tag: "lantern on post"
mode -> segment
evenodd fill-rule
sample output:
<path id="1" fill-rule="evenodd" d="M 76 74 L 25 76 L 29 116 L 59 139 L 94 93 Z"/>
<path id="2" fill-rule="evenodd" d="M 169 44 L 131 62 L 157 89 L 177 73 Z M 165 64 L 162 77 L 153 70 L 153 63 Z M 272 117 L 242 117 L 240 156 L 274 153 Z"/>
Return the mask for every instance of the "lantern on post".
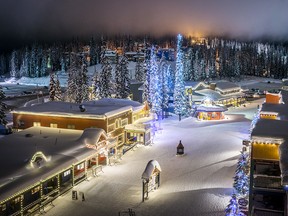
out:
<path id="1" fill-rule="evenodd" d="M 183 155 L 184 153 L 184 147 L 181 141 L 181 139 L 177 147 L 177 155 Z"/>

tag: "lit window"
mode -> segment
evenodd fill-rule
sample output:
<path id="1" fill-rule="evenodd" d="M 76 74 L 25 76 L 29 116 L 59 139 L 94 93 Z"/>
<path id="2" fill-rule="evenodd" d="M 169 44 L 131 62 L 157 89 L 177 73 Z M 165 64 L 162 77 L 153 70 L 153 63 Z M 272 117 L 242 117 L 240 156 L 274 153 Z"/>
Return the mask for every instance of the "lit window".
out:
<path id="1" fill-rule="evenodd" d="M 2 211 L 5 211 L 6 209 L 6 204 L 2 204 L 1 207 Z"/>
<path id="2" fill-rule="evenodd" d="M 38 186 L 36 187 L 31 190 L 31 194 L 34 194 L 40 191 L 40 186 Z"/>
<path id="3" fill-rule="evenodd" d="M 68 124 L 67 127 L 69 129 L 75 129 L 75 125 Z"/>
<path id="4" fill-rule="evenodd" d="M 115 130 L 115 124 L 110 124 L 112 125 L 108 125 L 108 132 L 111 132 Z"/>
<path id="5" fill-rule="evenodd" d="M 118 118 L 115 122 L 115 125 L 116 129 L 119 128 L 120 124 L 119 125 L 119 120 Z"/>
<path id="6" fill-rule="evenodd" d="M 54 123 L 50 123 L 50 127 L 53 128 L 57 128 L 58 126 L 58 125 Z"/>
<path id="7" fill-rule="evenodd" d="M 68 170 L 64 172 L 63 175 L 65 177 L 69 175 L 70 175 L 71 171 L 72 170 Z"/>
<path id="8" fill-rule="evenodd" d="M 82 164 L 78 164 L 76 168 L 78 169 L 76 170 L 78 170 L 84 169 L 84 163 L 80 163 Z"/>
<path id="9" fill-rule="evenodd" d="M 41 123 L 39 122 L 33 122 L 33 126 L 37 127 L 41 126 Z"/>
<path id="10" fill-rule="evenodd" d="M 122 120 L 121 121 L 121 125 L 122 127 L 128 124 L 128 119 L 126 118 Z"/>

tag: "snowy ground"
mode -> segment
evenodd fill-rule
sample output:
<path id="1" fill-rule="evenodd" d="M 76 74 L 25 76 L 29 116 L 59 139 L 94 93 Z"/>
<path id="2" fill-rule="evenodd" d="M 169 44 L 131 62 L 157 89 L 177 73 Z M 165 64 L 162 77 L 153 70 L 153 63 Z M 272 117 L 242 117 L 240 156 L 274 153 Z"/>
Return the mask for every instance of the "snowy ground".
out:
<path id="1" fill-rule="evenodd" d="M 86 215 L 113 216 L 130 208 L 134 210 L 137 216 L 157 216 L 161 215 L 170 216 L 220 216 L 224 215 L 224 210 L 229 201 L 232 190 L 232 184 L 237 160 L 240 154 L 243 139 L 249 138 L 250 122 L 256 112 L 257 105 L 262 103 L 264 99 L 249 103 L 246 107 L 236 108 L 230 108 L 226 115 L 227 119 L 223 121 L 200 122 L 195 119 L 187 118 L 179 122 L 176 115 L 163 120 L 160 125 L 163 130 L 157 131 L 153 146 L 142 146 L 125 154 L 120 164 L 116 166 L 107 166 L 99 177 L 95 177 L 78 185 L 74 188 L 85 193 L 85 201 L 71 199 L 71 191 L 55 200 L 55 207 L 49 206 L 45 208 L 46 216 L 79 216 Z M 162 168 L 161 178 L 161 185 L 159 189 L 149 194 L 149 199 L 142 203 L 142 185 L 141 176 L 147 163 L 151 159 L 157 160 Z M 185 155 L 181 157 L 174 155 L 180 139 L 185 147 Z"/>

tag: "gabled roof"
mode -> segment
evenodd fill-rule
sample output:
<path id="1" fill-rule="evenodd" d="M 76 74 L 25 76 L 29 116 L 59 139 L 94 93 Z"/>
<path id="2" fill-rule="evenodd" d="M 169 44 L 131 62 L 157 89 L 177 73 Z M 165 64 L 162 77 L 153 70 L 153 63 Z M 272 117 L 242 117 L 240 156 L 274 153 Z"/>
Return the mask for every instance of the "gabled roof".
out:
<path id="1" fill-rule="evenodd" d="M 25 130 L 1 138 L 0 147 L 1 156 L 0 159 L 0 163 L 2 164 L 0 180 L 0 201 L 23 189 L 60 171 L 76 163 L 97 152 L 93 149 L 87 148 L 82 141 L 87 139 L 96 142 L 103 132 L 101 129 L 88 129 L 92 133 L 87 134 L 87 132 L 78 130 L 61 129 L 42 127 L 32 127 Z M 42 152 L 49 160 L 39 168 L 37 167 L 34 168 L 30 166 L 31 159 L 36 152 Z"/>
<path id="2" fill-rule="evenodd" d="M 162 171 L 160 166 L 158 162 L 159 161 L 154 160 L 150 160 L 147 165 L 142 175 L 142 179 L 144 179 L 148 180 L 152 174 L 154 170 L 154 169 L 158 169 L 161 172 Z"/>
<path id="3" fill-rule="evenodd" d="M 220 90 L 218 91 L 224 92 L 234 90 L 240 91 L 241 89 L 242 88 L 238 85 L 234 83 L 226 81 L 219 81 L 217 82 L 216 83 L 216 90 Z"/>
<path id="4" fill-rule="evenodd" d="M 206 106 L 202 104 L 198 106 L 197 107 L 196 109 L 199 113 L 200 111 L 204 112 L 202 111 L 207 112 L 224 112 L 228 110 L 226 107 L 222 106 L 214 105 Z"/>

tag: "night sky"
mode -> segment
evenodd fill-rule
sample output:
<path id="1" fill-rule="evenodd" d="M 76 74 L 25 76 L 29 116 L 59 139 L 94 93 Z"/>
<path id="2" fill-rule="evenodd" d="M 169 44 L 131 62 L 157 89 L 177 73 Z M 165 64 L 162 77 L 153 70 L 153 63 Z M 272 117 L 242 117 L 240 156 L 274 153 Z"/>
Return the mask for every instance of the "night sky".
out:
<path id="1" fill-rule="evenodd" d="M 10 46 L 20 45 L 28 41 L 43 40 L 49 40 L 86 36 L 101 32 L 110 33 L 125 33 L 129 34 L 144 33 L 157 34 L 174 33 L 193 34 L 228 34 L 232 36 L 251 38 L 264 36 L 276 39 L 285 39 L 288 35 L 288 0 L 141 0 L 143 1 L 135 0 L 0 0 L 0 49 Z"/>

